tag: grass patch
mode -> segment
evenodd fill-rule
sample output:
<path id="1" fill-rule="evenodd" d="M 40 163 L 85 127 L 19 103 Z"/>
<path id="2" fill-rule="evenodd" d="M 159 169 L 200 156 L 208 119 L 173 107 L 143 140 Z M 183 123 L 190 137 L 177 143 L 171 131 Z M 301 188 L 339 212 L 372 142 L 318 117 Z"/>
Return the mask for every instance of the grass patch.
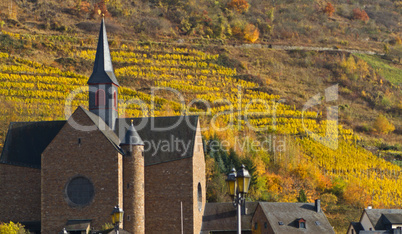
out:
<path id="1" fill-rule="evenodd" d="M 372 67 L 382 76 L 387 80 L 392 83 L 397 85 L 401 85 L 402 83 L 402 69 L 400 69 L 392 65 L 387 61 L 383 59 L 376 55 L 356 54 L 356 56 L 365 61 Z"/>

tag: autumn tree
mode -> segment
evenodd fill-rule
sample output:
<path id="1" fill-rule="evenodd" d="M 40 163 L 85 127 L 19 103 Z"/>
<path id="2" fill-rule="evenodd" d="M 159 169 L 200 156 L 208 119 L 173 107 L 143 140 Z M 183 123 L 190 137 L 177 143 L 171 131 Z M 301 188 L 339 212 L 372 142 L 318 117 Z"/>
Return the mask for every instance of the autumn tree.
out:
<path id="1" fill-rule="evenodd" d="M 328 2 L 323 10 L 325 14 L 326 14 L 330 17 L 332 16 L 335 11 L 335 10 L 334 6 L 330 3 Z"/>
<path id="2" fill-rule="evenodd" d="M 244 39 L 248 41 L 253 43 L 254 42 L 259 38 L 259 31 L 257 27 L 252 24 L 247 24 L 245 28 L 244 29 Z"/>
<path id="3" fill-rule="evenodd" d="M 395 126 L 391 123 L 388 120 L 385 116 L 381 115 L 379 115 L 375 121 L 373 127 L 375 131 L 381 134 L 387 134 L 395 130 Z"/>
<path id="4" fill-rule="evenodd" d="M 233 9 L 238 12 L 241 13 L 247 12 L 249 8 L 249 3 L 245 0 L 231 0 L 228 4 L 228 8 Z"/>
<path id="5" fill-rule="evenodd" d="M 94 8 L 92 12 L 92 17 L 95 17 L 97 15 L 106 17 L 110 17 L 111 16 L 107 9 L 106 2 L 107 4 L 108 0 L 101 0 L 101 1 L 95 4 L 94 3 Z"/>
<path id="6" fill-rule="evenodd" d="M 356 19 L 361 20 L 365 22 L 367 22 L 369 19 L 369 17 L 365 11 L 361 9 L 357 8 L 353 9 L 353 19 Z"/>

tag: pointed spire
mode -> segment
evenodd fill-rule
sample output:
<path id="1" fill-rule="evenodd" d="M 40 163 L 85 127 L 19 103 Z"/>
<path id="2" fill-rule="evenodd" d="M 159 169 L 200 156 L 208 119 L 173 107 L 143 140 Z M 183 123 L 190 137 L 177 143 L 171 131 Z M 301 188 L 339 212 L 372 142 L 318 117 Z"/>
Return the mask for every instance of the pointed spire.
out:
<path id="1" fill-rule="evenodd" d="M 126 133 L 124 138 L 120 144 L 121 145 L 144 145 L 144 143 L 139 135 L 133 125 L 133 120 L 131 120 L 131 125 L 128 129 Z"/>
<path id="2" fill-rule="evenodd" d="M 108 43 L 104 18 L 102 18 L 97 48 L 93 72 L 89 79 L 87 83 L 89 84 L 112 83 L 118 86 L 120 86 L 115 76 L 113 69 L 110 52 Z"/>

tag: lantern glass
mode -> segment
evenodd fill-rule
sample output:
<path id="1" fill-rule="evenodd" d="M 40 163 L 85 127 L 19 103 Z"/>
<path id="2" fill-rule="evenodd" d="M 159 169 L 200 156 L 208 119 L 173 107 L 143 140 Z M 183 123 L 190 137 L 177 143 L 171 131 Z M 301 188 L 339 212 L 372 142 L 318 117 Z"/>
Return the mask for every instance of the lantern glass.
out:
<path id="1" fill-rule="evenodd" d="M 120 206 L 115 206 L 111 214 L 112 222 L 114 224 L 120 223 L 123 219 L 123 217 L 124 211 L 120 208 L 118 207 Z"/>
<path id="2" fill-rule="evenodd" d="M 236 170 L 233 168 L 231 172 L 231 173 L 228 174 L 226 181 L 228 189 L 228 191 L 229 195 L 234 196 L 236 193 L 237 186 L 236 183 Z"/>
<path id="3" fill-rule="evenodd" d="M 238 191 L 241 193 L 248 193 L 250 183 L 251 179 L 251 177 L 247 169 L 246 170 L 244 165 L 243 164 L 241 168 L 237 173 L 237 178 Z"/>

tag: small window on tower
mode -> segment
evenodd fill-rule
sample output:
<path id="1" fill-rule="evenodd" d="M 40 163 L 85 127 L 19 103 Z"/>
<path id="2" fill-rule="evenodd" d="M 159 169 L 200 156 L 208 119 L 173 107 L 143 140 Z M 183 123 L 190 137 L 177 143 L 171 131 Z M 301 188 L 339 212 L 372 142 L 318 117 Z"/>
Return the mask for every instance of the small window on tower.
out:
<path id="1" fill-rule="evenodd" d="M 95 106 L 105 106 L 105 91 L 102 89 L 100 89 L 96 92 L 95 97 Z"/>

